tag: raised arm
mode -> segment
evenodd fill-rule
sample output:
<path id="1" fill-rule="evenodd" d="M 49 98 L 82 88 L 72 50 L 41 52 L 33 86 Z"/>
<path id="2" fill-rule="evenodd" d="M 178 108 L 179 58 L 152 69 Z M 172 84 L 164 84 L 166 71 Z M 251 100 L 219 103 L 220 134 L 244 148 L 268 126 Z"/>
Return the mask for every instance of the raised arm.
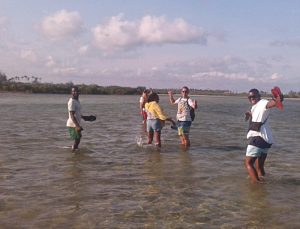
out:
<path id="1" fill-rule="evenodd" d="M 280 108 L 278 109 L 283 109 L 283 105 L 282 103 L 284 99 L 284 97 L 279 87 L 275 87 L 271 90 L 272 96 L 273 94 L 273 99 L 268 102 L 266 106 L 267 110 L 268 109 L 275 107 Z"/>
<path id="2" fill-rule="evenodd" d="M 275 98 L 274 98 L 267 103 L 266 108 L 268 109 L 272 108 L 277 107 L 277 104 L 281 102 L 281 98 L 279 96 Z"/>
<path id="3" fill-rule="evenodd" d="M 198 106 L 197 101 L 198 100 L 193 100 L 193 106 L 191 106 L 195 109 L 197 109 Z"/>
<path id="4" fill-rule="evenodd" d="M 175 104 L 175 98 L 174 100 L 173 92 L 172 91 L 168 91 L 169 99 L 169 100 L 172 105 Z"/>

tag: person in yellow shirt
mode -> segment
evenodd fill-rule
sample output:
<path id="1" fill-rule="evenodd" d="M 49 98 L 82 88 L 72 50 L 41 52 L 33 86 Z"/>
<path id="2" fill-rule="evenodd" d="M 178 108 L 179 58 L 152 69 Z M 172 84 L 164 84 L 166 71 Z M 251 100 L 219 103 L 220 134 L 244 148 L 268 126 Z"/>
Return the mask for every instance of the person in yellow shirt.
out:
<path id="1" fill-rule="evenodd" d="M 171 118 L 164 114 L 163 110 L 162 109 L 158 103 L 159 103 L 159 97 L 157 93 L 154 92 L 149 95 L 147 103 L 146 102 L 145 107 L 147 114 L 147 124 L 148 140 L 148 144 L 152 144 L 153 138 L 154 136 L 155 138 L 155 144 L 157 147 L 161 147 L 161 130 L 165 123 L 165 121 L 169 121 L 174 125 L 176 124 L 175 123 Z"/>

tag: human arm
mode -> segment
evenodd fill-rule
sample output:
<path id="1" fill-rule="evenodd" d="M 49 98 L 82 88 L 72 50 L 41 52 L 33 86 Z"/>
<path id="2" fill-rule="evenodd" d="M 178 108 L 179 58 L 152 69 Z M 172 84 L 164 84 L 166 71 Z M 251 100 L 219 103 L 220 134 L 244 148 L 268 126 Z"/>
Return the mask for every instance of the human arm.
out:
<path id="1" fill-rule="evenodd" d="M 177 124 L 175 122 L 172 118 L 168 118 L 165 120 L 171 122 L 173 126 Z"/>
<path id="2" fill-rule="evenodd" d="M 172 91 L 168 91 L 169 99 L 169 100 L 172 105 L 175 104 L 175 98 L 174 100 L 173 92 Z"/>
<path id="3" fill-rule="evenodd" d="M 156 113 L 158 116 L 160 120 L 164 122 L 164 121 L 168 121 L 172 123 L 172 125 L 176 125 L 175 121 L 171 120 L 173 119 L 164 114 L 163 110 L 162 110 L 158 104 L 157 103 L 157 107 L 155 107 Z"/>
<path id="4" fill-rule="evenodd" d="M 84 129 L 79 125 L 79 123 L 76 118 L 75 115 L 75 111 L 69 111 L 70 115 L 70 116 L 72 120 L 75 125 L 76 131 L 79 132 Z"/>
<path id="5" fill-rule="evenodd" d="M 284 99 L 284 97 L 279 87 L 275 86 L 275 87 L 271 89 L 271 92 L 273 96 L 272 100 L 269 101 L 266 107 L 266 109 L 273 108 L 273 107 L 277 107 L 277 108 L 282 110 L 283 109 L 283 105 L 282 103 Z"/>
<path id="6" fill-rule="evenodd" d="M 266 109 L 270 109 L 271 108 L 276 107 L 280 109 L 283 109 L 283 107 L 282 103 L 284 98 L 282 93 L 281 92 L 279 88 L 277 89 L 280 91 L 275 91 L 274 93 L 273 89 L 274 90 L 273 88 L 272 90 L 273 97 L 271 101 L 270 99 L 266 106 Z"/>
<path id="7" fill-rule="evenodd" d="M 196 108 L 198 107 L 197 100 L 194 100 L 194 109 L 198 109 Z"/>
<path id="8" fill-rule="evenodd" d="M 140 96 L 139 106 L 140 110 L 140 114 L 142 115 L 144 107 L 145 107 L 146 99 L 142 96 L 141 98 Z"/>
<path id="9" fill-rule="evenodd" d="M 251 117 L 252 116 L 251 111 L 246 111 L 245 114 L 245 121 L 248 121 Z"/>
<path id="10" fill-rule="evenodd" d="M 141 96 L 139 103 L 140 110 L 142 111 L 143 108 L 145 103 L 144 102 L 143 96 L 142 98 Z"/>
<path id="11" fill-rule="evenodd" d="M 144 103 L 140 102 L 140 110 L 141 114 L 143 110 L 143 104 Z"/>
<path id="12" fill-rule="evenodd" d="M 275 101 L 277 100 L 272 100 L 274 99 L 270 100 L 269 101 L 266 105 L 266 109 L 268 109 L 276 107 L 277 102 Z"/>
<path id="13" fill-rule="evenodd" d="M 162 109 L 158 103 L 153 103 L 152 106 L 153 113 L 156 115 L 154 116 L 161 120 L 167 120 L 168 118 L 168 116 L 164 113 Z"/>
<path id="14" fill-rule="evenodd" d="M 189 98 L 188 102 L 189 106 L 193 108 L 193 109 L 197 109 L 197 105 L 198 107 L 197 102 L 198 101 Z"/>

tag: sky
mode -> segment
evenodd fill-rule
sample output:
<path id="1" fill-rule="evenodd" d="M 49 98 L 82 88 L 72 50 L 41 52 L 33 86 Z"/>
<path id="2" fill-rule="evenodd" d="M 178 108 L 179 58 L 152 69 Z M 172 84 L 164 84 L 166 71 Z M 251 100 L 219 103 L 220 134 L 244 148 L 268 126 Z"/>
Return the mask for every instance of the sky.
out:
<path id="1" fill-rule="evenodd" d="M 31 76 L 40 77 L 42 82 L 54 83 L 97 84 L 103 86 L 113 85 L 134 87 L 143 86 L 150 88 L 180 88 L 185 85 L 194 89 L 230 90 L 234 92 L 246 92 L 253 87 L 267 92 L 274 86 L 279 86 L 283 92 L 300 91 L 300 0 L 253 0 L 249 1 L 235 0 L 67 0 L 0 0 L 0 71 L 6 74 L 8 78 L 18 76 Z"/>

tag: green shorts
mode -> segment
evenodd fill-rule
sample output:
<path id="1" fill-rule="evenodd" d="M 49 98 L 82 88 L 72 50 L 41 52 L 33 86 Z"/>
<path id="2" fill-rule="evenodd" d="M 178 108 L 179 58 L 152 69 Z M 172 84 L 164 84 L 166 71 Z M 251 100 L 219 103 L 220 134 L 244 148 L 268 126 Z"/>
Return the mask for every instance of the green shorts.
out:
<path id="1" fill-rule="evenodd" d="M 68 129 L 70 136 L 72 140 L 77 140 L 81 138 L 81 133 L 79 133 L 77 132 L 75 127 L 68 127 Z"/>

